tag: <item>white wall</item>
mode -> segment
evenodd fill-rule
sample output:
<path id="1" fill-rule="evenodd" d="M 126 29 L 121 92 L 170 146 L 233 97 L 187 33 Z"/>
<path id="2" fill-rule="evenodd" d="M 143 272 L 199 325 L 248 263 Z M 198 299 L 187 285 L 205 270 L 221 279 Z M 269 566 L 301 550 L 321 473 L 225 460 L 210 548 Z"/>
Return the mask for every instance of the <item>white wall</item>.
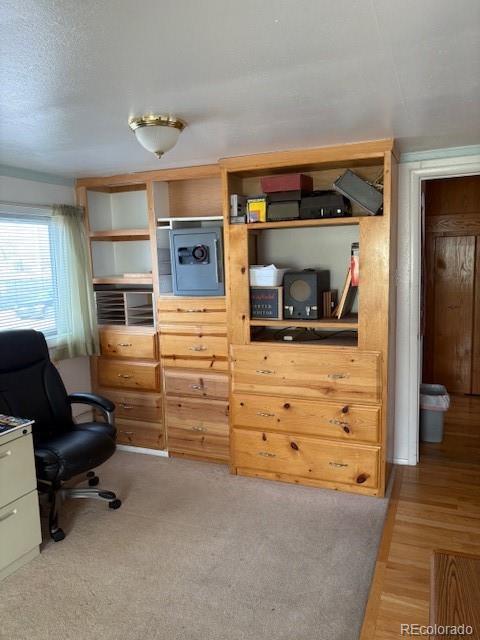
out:
<path id="1" fill-rule="evenodd" d="M 75 197 L 73 186 L 64 184 L 54 184 L 45 182 L 43 176 L 41 181 L 13 177 L 9 176 L 0 176 L 0 201 L 15 202 L 27 204 L 75 204 Z M 76 391 L 89 391 L 91 387 L 90 383 L 89 358 L 84 357 L 57 362 L 56 364 L 69 393 Z M 85 410 L 85 406 L 74 406 L 74 414 L 78 415 Z"/>

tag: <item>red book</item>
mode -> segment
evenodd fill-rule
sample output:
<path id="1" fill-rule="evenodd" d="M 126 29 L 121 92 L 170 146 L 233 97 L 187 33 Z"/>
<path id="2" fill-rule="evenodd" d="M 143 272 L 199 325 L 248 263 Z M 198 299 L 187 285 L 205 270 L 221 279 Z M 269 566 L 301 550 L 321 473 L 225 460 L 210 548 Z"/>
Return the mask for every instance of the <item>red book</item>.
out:
<path id="1" fill-rule="evenodd" d="M 311 192 L 313 189 L 313 177 L 303 174 L 297 173 L 295 174 L 282 174 L 263 177 L 261 179 L 261 188 L 264 193 L 280 192 L 285 191 L 300 191 Z"/>
<path id="2" fill-rule="evenodd" d="M 351 274 L 351 286 L 359 286 L 359 243 L 352 243 L 351 252 L 351 262 L 350 266 Z"/>

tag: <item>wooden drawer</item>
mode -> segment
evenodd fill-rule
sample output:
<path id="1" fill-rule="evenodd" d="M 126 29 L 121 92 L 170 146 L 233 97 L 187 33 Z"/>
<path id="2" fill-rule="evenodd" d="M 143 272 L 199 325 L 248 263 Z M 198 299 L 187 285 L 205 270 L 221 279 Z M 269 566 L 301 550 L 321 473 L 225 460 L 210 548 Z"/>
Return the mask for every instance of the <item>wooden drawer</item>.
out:
<path id="1" fill-rule="evenodd" d="M 97 377 L 99 385 L 120 388 L 139 389 L 149 391 L 160 390 L 159 373 L 159 364 L 154 362 L 126 361 L 111 359 L 101 357 L 97 359 Z"/>
<path id="2" fill-rule="evenodd" d="M 190 324 L 193 322 L 199 322 L 203 324 L 226 324 L 226 301 L 224 297 L 180 297 L 177 296 L 169 298 L 159 298 L 157 305 L 159 323 L 164 324 L 170 323 L 174 324 L 183 323 Z"/>
<path id="3" fill-rule="evenodd" d="M 35 489 L 37 485 L 35 473 L 35 466 L 31 434 L 19 437 L 0 446 L 0 508 L 18 498 Z"/>
<path id="4" fill-rule="evenodd" d="M 122 444 L 147 448 L 158 449 L 164 449 L 165 445 L 164 430 L 162 425 L 158 423 L 154 423 L 143 421 L 137 421 L 121 419 L 116 419 L 117 435 L 117 443 Z"/>
<path id="5" fill-rule="evenodd" d="M 346 440 L 355 440 L 369 442 L 377 442 L 379 438 L 379 425 L 380 411 L 379 407 L 340 403 L 302 400 L 287 396 L 275 397 L 247 394 L 233 394 L 231 406 L 232 422 L 235 426 L 311 435 Z"/>
<path id="6" fill-rule="evenodd" d="M 160 330 L 160 349 L 162 358 L 169 361 L 164 363 L 168 366 L 174 366 L 212 368 L 216 368 L 215 363 L 219 361 L 225 363 L 224 368 L 227 369 L 227 359 L 228 355 L 227 340 L 224 327 L 208 326 L 197 327 L 193 326 L 170 327 L 161 325 Z M 191 366 L 188 362 L 196 363 Z"/>
<path id="7" fill-rule="evenodd" d="M 0 571 L 39 545 L 41 541 L 40 521 L 37 490 L 34 490 L 0 509 Z"/>
<path id="8" fill-rule="evenodd" d="M 130 357 L 140 359 L 157 359 L 156 337 L 156 333 L 137 333 L 125 332 L 114 330 L 101 330 L 99 334 L 100 342 L 101 354 L 105 356 L 116 357 Z"/>
<path id="9" fill-rule="evenodd" d="M 99 388 L 98 393 L 108 398 L 116 404 L 115 417 L 120 418 L 142 420 L 150 422 L 163 422 L 162 407 L 162 395 L 153 393 L 146 393 L 131 391 L 121 391 Z"/>
<path id="10" fill-rule="evenodd" d="M 256 345 L 232 346 L 232 390 L 238 393 L 252 392 L 270 395 L 305 397 L 304 398 L 379 403 L 381 386 L 380 369 L 380 355 L 377 353 L 344 348 L 331 349 L 315 346 L 310 347 L 285 345 L 281 347 Z"/>
<path id="11" fill-rule="evenodd" d="M 168 397 L 166 401 L 165 417 L 167 428 L 169 450 L 197 455 L 201 455 L 218 459 L 227 460 L 229 456 L 228 404 L 224 401 L 181 398 Z"/>
<path id="12" fill-rule="evenodd" d="M 347 484 L 371 489 L 377 487 L 378 481 L 379 448 L 329 442 L 320 438 L 249 430 L 233 429 L 233 465 L 238 468 L 255 469 L 275 474 L 287 475 L 295 478 L 322 481 L 343 485 Z"/>
<path id="13" fill-rule="evenodd" d="M 187 371 L 165 368 L 164 373 L 164 387 L 167 395 L 183 395 L 208 398 L 228 399 L 229 385 L 229 378 L 227 374 L 220 373 Z"/>

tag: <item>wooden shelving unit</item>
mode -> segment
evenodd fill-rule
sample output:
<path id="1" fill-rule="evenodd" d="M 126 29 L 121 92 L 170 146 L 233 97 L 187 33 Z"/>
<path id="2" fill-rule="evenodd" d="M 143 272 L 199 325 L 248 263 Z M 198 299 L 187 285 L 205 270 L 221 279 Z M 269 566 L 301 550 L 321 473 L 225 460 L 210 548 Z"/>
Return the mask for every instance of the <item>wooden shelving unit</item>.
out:
<path id="1" fill-rule="evenodd" d="M 247 223 L 245 226 L 249 229 L 259 230 L 266 229 L 299 228 L 308 227 L 345 226 L 358 225 L 364 216 L 352 216 L 350 217 L 317 219 L 296 220 L 258 223 Z"/>
<path id="2" fill-rule="evenodd" d="M 391 376 L 394 348 L 393 326 L 395 290 L 395 206 L 396 160 L 391 139 L 366 143 L 229 158 L 220 161 L 224 179 L 224 211 L 227 220 L 231 193 L 252 196 L 261 193 L 261 177 L 281 173 L 307 173 L 313 178 L 314 189 L 331 189 L 334 182 L 348 167 L 370 182 L 383 174 L 384 194 L 383 216 L 368 216 L 354 204 L 352 217 L 324 219 L 294 220 L 228 226 L 227 250 L 228 278 L 227 303 L 231 360 L 230 429 L 232 471 L 237 474 L 379 496 L 384 495 L 387 478 L 387 453 L 393 403 Z M 299 320 L 286 319 L 278 320 L 250 319 L 249 268 L 251 264 L 274 264 L 299 270 L 307 268 L 328 269 L 335 284 L 330 287 L 341 291 L 352 242 L 360 244 L 360 284 L 358 292 L 358 314 L 341 319 Z M 285 340 L 284 328 L 316 329 L 319 339 L 297 332 Z"/>
<path id="3" fill-rule="evenodd" d="M 287 327 L 293 327 L 313 329 L 332 330 L 353 330 L 358 329 L 358 316 L 349 316 L 341 319 L 338 319 L 304 320 L 286 319 L 281 320 L 273 319 L 250 319 L 249 326 L 278 328 Z"/>
<path id="4" fill-rule="evenodd" d="M 117 229 L 115 230 L 92 231 L 89 235 L 91 240 L 96 241 L 123 241 L 146 240 L 150 239 L 149 229 Z"/>

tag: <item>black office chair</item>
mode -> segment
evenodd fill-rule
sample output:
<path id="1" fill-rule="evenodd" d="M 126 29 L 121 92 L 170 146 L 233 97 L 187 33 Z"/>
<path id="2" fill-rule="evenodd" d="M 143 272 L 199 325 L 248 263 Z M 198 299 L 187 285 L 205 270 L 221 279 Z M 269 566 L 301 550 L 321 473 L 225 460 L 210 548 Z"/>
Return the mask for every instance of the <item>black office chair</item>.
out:
<path id="1" fill-rule="evenodd" d="M 59 526 L 56 504 L 58 495 L 77 498 L 94 498 L 107 501 L 110 508 L 117 509 L 122 505 L 113 492 L 95 488 L 99 481 L 93 470 L 111 457 L 115 451 L 116 430 L 114 424 L 114 404 L 105 398 L 89 393 L 75 393 L 67 395 L 64 385 L 57 370 L 51 362 L 46 342 L 42 333 L 32 330 L 0 331 L 0 413 L 36 420 L 32 428 L 39 491 L 48 493 L 50 504 L 49 522 L 50 534 L 55 541 L 62 540 L 66 536 Z M 73 423 L 71 403 L 78 403 L 90 405 L 103 412 L 108 422 Z M 81 474 L 86 474 L 89 488 L 62 488 L 63 483 Z"/>

